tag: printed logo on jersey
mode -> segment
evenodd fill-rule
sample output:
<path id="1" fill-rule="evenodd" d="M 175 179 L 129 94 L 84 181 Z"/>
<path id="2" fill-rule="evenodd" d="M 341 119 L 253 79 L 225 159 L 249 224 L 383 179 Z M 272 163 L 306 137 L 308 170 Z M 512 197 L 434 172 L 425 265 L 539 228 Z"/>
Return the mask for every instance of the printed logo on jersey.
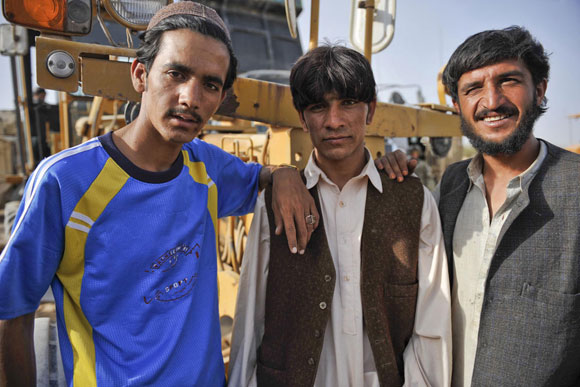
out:
<path id="1" fill-rule="evenodd" d="M 192 259 L 196 260 L 200 258 L 200 246 L 196 242 L 193 246 L 182 244 L 173 248 L 168 250 L 149 265 L 145 272 L 154 275 L 162 275 L 165 277 L 170 277 L 164 273 L 170 272 L 175 268 L 181 265 L 188 265 L 187 261 Z M 187 275 L 181 275 L 176 278 L 169 279 L 151 294 L 143 297 L 144 304 L 149 304 L 154 301 L 161 302 L 170 302 L 177 301 L 189 295 L 197 283 L 198 274 L 195 272 Z"/>

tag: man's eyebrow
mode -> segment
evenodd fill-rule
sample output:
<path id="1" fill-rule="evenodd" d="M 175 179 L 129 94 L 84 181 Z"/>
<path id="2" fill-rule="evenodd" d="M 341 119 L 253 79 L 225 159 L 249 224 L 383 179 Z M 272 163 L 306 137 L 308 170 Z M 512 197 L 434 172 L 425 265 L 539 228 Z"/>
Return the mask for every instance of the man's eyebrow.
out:
<path id="1" fill-rule="evenodd" d="M 224 81 L 219 77 L 210 75 L 204 76 L 204 78 L 205 82 L 210 82 L 218 84 L 219 86 L 223 86 L 224 85 Z"/>
<path id="2" fill-rule="evenodd" d="M 307 108 L 312 106 L 317 105 L 327 106 L 328 104 L 329 103 L 325 100 L 320 100 L 322 101 L 315 101 L 310 103 L 305 107 Z"/>
<path id="3" fill-rule="evenodd" d="M 513 71 L 508 71 L 499 75 L 500 78 L 504 78 L 516 76 L 517 77 L 524 77 L 524 73 L 522 71 L 518 70 L 511 70 Z"/>
<path id="4" fill-rule="evenodd" d="M 183 64 L 176 62 L 172 62 L 168 63 L 163 66 L 165 69 L 169 69 L 176 70 L 183 73 L 188 74 L 194 73 L 193 72 L 193 70 L 189 67 Z"/>

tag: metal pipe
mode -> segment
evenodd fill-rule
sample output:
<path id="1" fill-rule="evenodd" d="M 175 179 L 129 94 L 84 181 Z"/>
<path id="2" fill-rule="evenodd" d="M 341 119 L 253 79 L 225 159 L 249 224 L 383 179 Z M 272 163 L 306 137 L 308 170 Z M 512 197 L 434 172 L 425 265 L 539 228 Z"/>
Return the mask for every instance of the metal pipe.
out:
<path id="1" fill-rule="evenodd" d="M 21 83 L 22 98 L 18 97 L 18 103 L 22 107 L 24 115 L 24 125 L 27 136 L 26 137 L 26 144 L 28 153 L 28 157 L 27 164 L 28 170 L 32 171 L 35 167 L 34 155 L 33 151 L 32 140 L 32 125 L 30 119 L 28 100 L 29 100 L 28 95 L 29 85 L 26 84 L 30 82 L 30 78 L 27 81 L 24 57 L 19 55 L 18 59 L 20 71 L 18 77 Z"/>
<path id="2" fill-rule="evenodd" d="M 320 9 L 319 4 L 319 0 L 312 0 L 311 5 L 311 9 L 310 32 L 310 38 L 308 50 L 312 50 L 318 46 L 319 22 L 319 11 Z"/>
<path id="3" fill-rule="evenodd" d="M 371 64 L 372 50 L 372 45 L 373 25 L 375 5 L 375 0 L 365 0 L 366 17 L 365 20 L 365 34 L 364 51 L 364 55 Z"/>
<path id="4" fill-rule="evenodd" d="M 10 56 L 10 63 L 11 67 L 14 98 L 15 108 L 15 120 L 17 131 L 18 139 L 18 143 L 19 157 L 21 165 L 21 174 L 27 174 L 26 163 L 26 156 L 25 158 L 26 151 L 24 145 L 25 138 L 24 140 L 23 130 L 20 112 L 20 106 L 18 97 L 19 93 L 18 91 L 17 76 L 17 69 L 16 60 L 14 56 Z"/>

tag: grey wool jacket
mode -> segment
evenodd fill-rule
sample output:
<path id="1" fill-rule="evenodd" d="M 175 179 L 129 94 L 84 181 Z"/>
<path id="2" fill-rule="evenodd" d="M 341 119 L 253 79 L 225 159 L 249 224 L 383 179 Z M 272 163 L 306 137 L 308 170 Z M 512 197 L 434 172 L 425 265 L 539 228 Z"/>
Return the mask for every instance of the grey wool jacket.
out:
<path id="1" fill-rule="evenodd" d="M 513 222 L 503 234 L 491 262 L 482 309 L 472 386 L 580 386 L 580 156 L 566 151 L 546 142 L 548 153 L 528 191 L 529 202 L 526 206 L 525 201 L 509 215 Z M 470 159 L 449 166 L 442 179 L 439 205 L 448 259 L 453 260 L 452 246 L 455 224 L 469 186 L 467 169 Z"/>

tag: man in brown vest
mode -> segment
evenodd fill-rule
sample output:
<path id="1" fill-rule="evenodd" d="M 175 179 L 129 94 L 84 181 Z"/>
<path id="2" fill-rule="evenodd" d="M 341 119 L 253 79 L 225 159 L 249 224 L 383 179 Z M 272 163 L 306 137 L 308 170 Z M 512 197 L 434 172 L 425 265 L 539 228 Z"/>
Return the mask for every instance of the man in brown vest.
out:
<path id="1" fill-rule="evenodd" d="M 390 181 L 384 173 L 379 173 L 364 142 L 366 127 L 372 120 L 376 104 L 376 87 L 371 67 L 364 57 L 353 50 L 338 46 L 325 46 L 314 49 L 299 59 L 292 69 L 290 83 L 294 101 L 304 130 L 309 133 L 315 148 L 302 175 L 322 217 L 304 256 L 288 255 L 285 238 L 275 235 L 270 189 L 259 198 L 242 268 L 230 365 L 230 386 L 390 386 L 411 385 L 448 386 L 450 381 L 451 337 L 450 297 L 447 267 L 438 212 L 434 201 L 417 179 L 407 179 L 401 184 Z"/>

